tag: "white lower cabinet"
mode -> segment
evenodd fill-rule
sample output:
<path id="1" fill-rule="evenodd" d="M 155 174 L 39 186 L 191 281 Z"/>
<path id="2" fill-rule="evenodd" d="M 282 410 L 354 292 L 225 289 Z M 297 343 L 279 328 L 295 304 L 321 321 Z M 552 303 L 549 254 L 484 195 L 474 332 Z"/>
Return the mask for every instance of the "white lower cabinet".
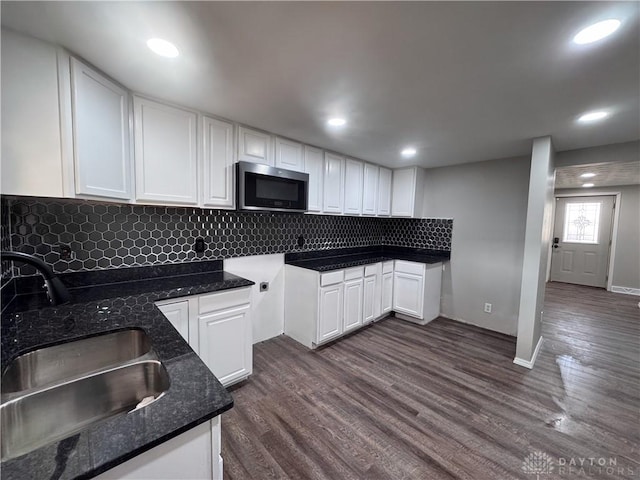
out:
<path id="1" fill-rule="evenodd" d="M 343 327 L 342 322 L 343 314 L 342 310 L 343 306 L 343 295 L 344 287 L 342 283 L 321 287 L 319 293 L 319 309 L 317 327 L 317 334 L 316 343 L 320 344 L 336 337 L 343 333 Z"/>
<path id="2" fill-rule="evenodd" d="M 393 310 L 399 313 L 405 313 L 417 317 L 422 317 L 423 309 L 423 298 L 422 293 L 424 280 L 422 275 L 418 275 L 396 271 L 394 274 L 394 283 L 395 289 L 393 299 Z"/>
<path id="3" fill-rule="evenodd" d="M 221 421 L 219 416 L 198 426 L 151 449 L 95 477 L 99 480 L 115 479 L 124 480 L 169 480 L 182 479 L 205 480 L 223 480 L 223 464 L 221 454 Z"/>
<path id="4" fill-rule="evenodd" d="M 224 386 L 228 386 L 245 379 L 252 373 L 252 334 L 251 311 L 251 287 L 245 287 L 157 302 L 157 306 Z"/>
<path id="5" fill-rule="evenodd" d="M 357 267 L 345 271 L 344 292 L 344 299 L 343 334 L 356 329 L 363 325 L 363 291 L 364 287 L 363 278 L 363 267 Z"/>
<path id="6" fill-rule="evenodd" d="M 371 322 L 375 319 L 376 315 L 375 301 L 376 297 L 376 286 L 377 275 L 372 275 L 370 276 L 365 276 L 363 287 L 363 323 L 366 324 Z"/>
<path id="7" fill-rule="evenodd" d="M 418 323 L 425 324 L 437 317 L 440 312 L 440 300 L 442 267 L 441 263 L 432 264 L 395 260 L 393 279 L 393 310 L 397 317 Z"/>
<path id="8" fill-rule="evenodd" d="M 203 315 L 198 316 L 199 335 L 198 354 L 224 386 L 247 378 L 252 370 L 251 324 L 249 320 L 250 305 L 248 303 L 243 305 L 224 309 Z"/>
<path id="9" fill-rule="evenodd" d="M 174 327 L 187 342 L 189 342 L 189 300 L 180 300 L 178 301 L 166 301 L 158 303 L 156 305 Z"/>
<path id="10" fill-rule="evenodd" d="M 396 317 L 424 325 L 440 315 L 440 306 L 442 263 L 430 264 L 396 260 L 379 263 L 322 273 L 291 265 L 285 265 L 285 320 L 284 333 L 309 348 L 315 348 L 394 312 Z"/>
<path id="11" fill-rule="evenodd" d="M 381 313 L 385 314 L 391 312 L 393 309 L 393 298 L 394 284 L 393 261 L 383 262 L 382 270 L 381 285 L 382 283 L 381 294 Z"/>
<path id="12" fill-rule="evenodd" d="M 380 296 L 375 294 L 380 279 L 381 263 L 365 267 L 369 270 L 368 277 L 364 266 L 322 273 L 290 265 L 285 265 L 285 334 L 309 348 L 314 348 L 322 344 L 335 339 L 346 333 L 353 331 L 374 320 L 381 317 Z"/>

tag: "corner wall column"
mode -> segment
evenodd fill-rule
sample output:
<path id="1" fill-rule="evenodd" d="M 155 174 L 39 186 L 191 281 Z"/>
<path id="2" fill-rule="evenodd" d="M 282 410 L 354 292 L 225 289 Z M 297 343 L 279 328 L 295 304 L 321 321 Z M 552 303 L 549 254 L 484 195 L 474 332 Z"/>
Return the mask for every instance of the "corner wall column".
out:
<path id="1" fill-rule="evenodd" d="M 553 221 L 552 217 L 555 179 L 554 150 L 550 136 L 533 139 L 526 225 L 518 325 L 516 353 L 514 363 L 532 369 L 543 340 L 541 334 L 547 264 L 549 255 Z"/>

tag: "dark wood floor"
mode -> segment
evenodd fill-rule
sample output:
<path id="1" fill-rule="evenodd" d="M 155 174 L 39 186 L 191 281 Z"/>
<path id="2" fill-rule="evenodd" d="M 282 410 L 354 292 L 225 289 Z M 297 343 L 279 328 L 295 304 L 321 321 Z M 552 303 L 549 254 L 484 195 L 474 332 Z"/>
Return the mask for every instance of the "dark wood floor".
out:
<path id="1" fill-rule="evenodd" d="M 640 352 L 640 321 L 637 297 L 614 294 L 599 289 L 552 283 L 547 289 L 543 347 L 533 371 L 512 364 L 516 339 L 439 317 L 425 327 L 390 318 L 318 351 L 309 351 L 284 335 L 254 346 L 254 374 L 248 381 L 232 389 L 236 406 L 222 417 L 225 480 L 282 478 L 309 479 L 536 479 L 536 475 L 523 471 L 523 458 L 537 450 L 553 458 L 553 473 L 539 475 L 539 479 L 608 478 L 640 478 L 639 450 Z M 608 467 L 598 470 L 587 462 L 570 470 L 570 460 L 591 457 L 606 460 Z"/>

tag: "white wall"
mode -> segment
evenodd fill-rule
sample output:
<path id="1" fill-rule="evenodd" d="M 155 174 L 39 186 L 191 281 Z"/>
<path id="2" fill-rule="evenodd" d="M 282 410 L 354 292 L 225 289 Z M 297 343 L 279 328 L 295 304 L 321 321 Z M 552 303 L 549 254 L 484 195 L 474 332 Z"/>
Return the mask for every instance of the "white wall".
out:
<path id="1" fill-rule="evenodd" d="M 612 277 L 612 288 L 640 290 L 640 185 L 625 185 L 627 186 L 605 187 L 587 191 L 589 194 L 594 193 L 610 194 L 621 193 L 620 204 L 615 207 L 619 209 L 619 222 Z M 566 194 L 586 194 L 585 189 L 557 189 L 555 195 Z"/>
<path id="2" fill-rule="evenodd" d="M 224 259 L 224 270 L 256 282 L 252 289 L 252 306 L 253 344 L 279 335 L 284 332 L 284 254 L 264 255 Z M 265 292 L 259 292 L 259 282 L 269 282 L 269 290 Z"/>
<path id="3" fill-rule="evenodd" d="M 522 261 L 526 216 L 530 158 L 519 157 L 430 169 L 426 170 L 424 209 L 424 217 L 453 218 L 453 230 L 451 260 L 443 274 L 441 311 L 444 316 L 510 335 L 516 335 L 522 271 Z M 484 313 L 484 303 L 492 303 L 492 314 Z"/>
<path id="4" fill-rule="evenodd" d="M 554 154 L 551 137 L 534 138 L 532 151 L 527 210 L 526 230 L 524 246 L 523 269 L 520 293 L 520 306 L 518 316 L 518 333 L 515 363 L 532 368 L 541 340 L 541 333 L 544 302 L 544 297 L 553 220 L 554 188 L 555 175 Z"/>

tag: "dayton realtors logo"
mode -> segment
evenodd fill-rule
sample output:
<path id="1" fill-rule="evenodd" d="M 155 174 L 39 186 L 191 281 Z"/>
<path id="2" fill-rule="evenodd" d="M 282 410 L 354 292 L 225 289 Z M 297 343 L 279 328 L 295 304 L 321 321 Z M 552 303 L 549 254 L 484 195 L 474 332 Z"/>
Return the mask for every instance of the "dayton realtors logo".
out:
<path id="1" fill-rule="evenodd" d="M 640 471 L 634 467 L 618 465 L 618 457 L 560 457 L 556 460 L 544 452 L 538 451 L 534 451 L 524 458 L 522 466 L 522 470 L 525 474 L 536 475 L 536 480 L 545 480 L 540 476 L 556 472 L 558 476 L 583 476 L 598 478 L 605 478 L 608 476 L 614 476 L 635 477 Z"/>
<path id="2" fill-rule="evenodd" d="M 554 461 L 547 453 L 536 451 L 529 454 L 523 461 L 522 469 L 525 474 L 536 474 L 536 480 L 540 480 L 540 475 L 551 474 L 554 468 Z"/>

